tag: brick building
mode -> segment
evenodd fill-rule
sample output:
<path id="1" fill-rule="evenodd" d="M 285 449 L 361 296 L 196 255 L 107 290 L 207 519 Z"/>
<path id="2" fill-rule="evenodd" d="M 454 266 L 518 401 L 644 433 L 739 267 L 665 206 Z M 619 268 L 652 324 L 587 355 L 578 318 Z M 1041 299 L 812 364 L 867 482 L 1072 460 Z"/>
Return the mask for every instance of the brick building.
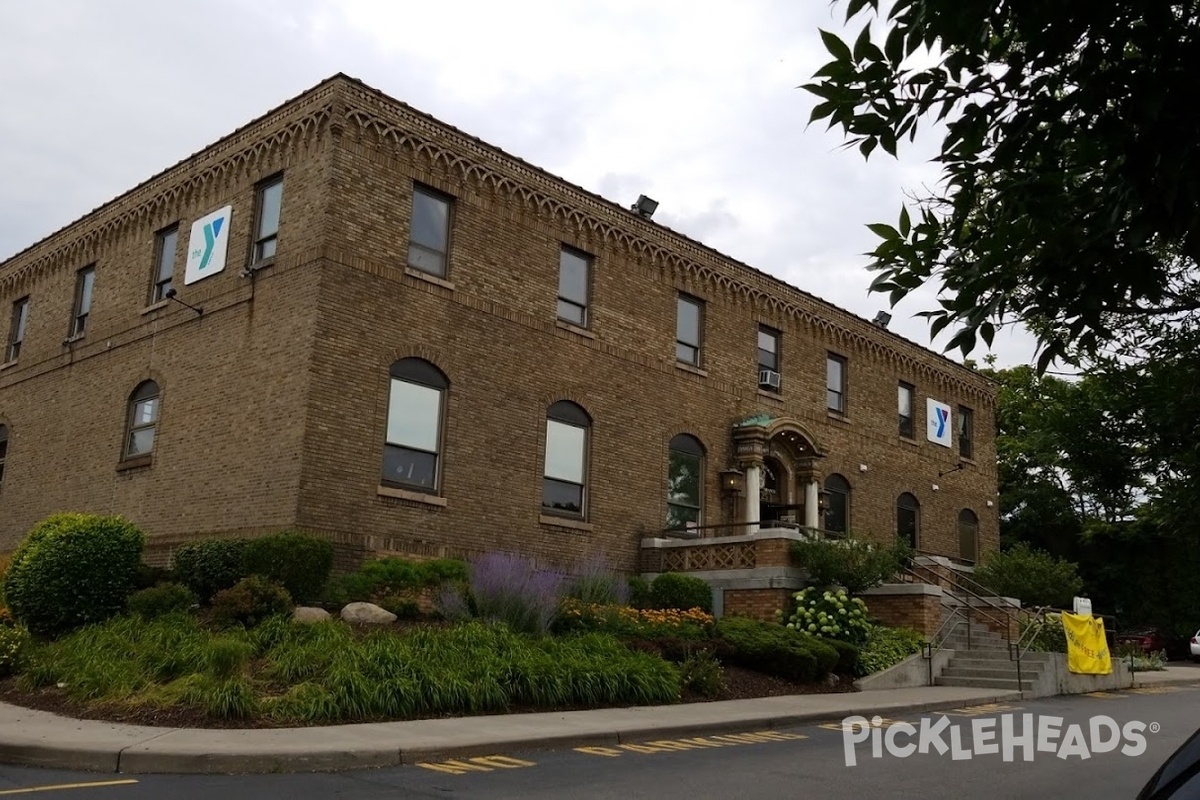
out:
<path id="1" fill-rule="evenodd" d="M 497 149 L 339 74 L 0 264 L 0 307 L 11 314 L 0 381 L 0 551 L 10 549 L 36 520 L 59 509 L 124 514 L 149 532 L 153 554 L 196 535 L 250 535 L 292 525 L 332 537 L 349 559 L 367 550 L 433 555 L 516 548 L 550 562 L 567 562 L 600 551 L 624 569 L 636 569 L 640 541 L 669 527 L 696 526 L 704 534 L 752 531 L 717 526 L 776 518 L 883 539 L 901 531 L 926 551 L 969 558 L 998 544 L 993 387 L 983 376 Z"/>

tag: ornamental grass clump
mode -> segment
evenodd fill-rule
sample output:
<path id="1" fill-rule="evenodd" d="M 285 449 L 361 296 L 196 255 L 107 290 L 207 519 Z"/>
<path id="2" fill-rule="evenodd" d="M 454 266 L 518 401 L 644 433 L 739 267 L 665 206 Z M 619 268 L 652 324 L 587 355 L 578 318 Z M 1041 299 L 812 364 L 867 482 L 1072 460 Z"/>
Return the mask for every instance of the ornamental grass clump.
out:
<path id="1" fill-rule="evenodd" d="M 562 573 L 537 568 L 532 560 L 508 553 L 489 553 L 473 560 L 468 565 L 468 606 L 477 619 L 504 623 L 517 632 L 535 634 L 547 634 L 556 617 L 565 586 L 565 577 Z"/>

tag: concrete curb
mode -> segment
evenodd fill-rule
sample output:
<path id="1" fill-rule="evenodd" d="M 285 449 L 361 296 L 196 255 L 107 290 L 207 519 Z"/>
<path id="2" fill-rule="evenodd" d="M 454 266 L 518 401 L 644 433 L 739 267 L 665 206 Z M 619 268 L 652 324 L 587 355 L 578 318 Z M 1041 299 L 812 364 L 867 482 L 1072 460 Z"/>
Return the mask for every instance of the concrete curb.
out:
<path id="1" fill-rule="evenodd" d="M 650 740 L 774 729 L 808 723 L 836 721 L 854 715 L 887 717 L 1019 699 L 1019 693 L 973 690 L 942 699 L 888 701 L 880 697 L 863 698 L 861 693 L 761 699 L 769 702 L 740 701 L 694 704 L 703 708 L 672 714 L 685 706 L 476 717 L 465 727 L 464 718 L 290 729 L 171 729 L 116 725 L 68 718 L 0 704 L 0 763 L 109 773 L 234 774 L 336 771 L 412 764 L 444 757 L 486 756 L 505 751 L 627 744 Z M 795 706 L 797 697 L 844 698 L 847 702 L 835 708 L 829 699 L 819 704 L 827 708 L 805 711 L 771 706 Z"/>

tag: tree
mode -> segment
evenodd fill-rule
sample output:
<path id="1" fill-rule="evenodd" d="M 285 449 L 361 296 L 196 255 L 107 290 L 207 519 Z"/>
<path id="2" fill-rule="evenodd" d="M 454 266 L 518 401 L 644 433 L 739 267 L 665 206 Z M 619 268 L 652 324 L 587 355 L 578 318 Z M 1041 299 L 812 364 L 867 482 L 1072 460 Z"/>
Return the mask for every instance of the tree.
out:
<path id="1" fill-rule="evenodd" d="M 1200 56 L 1200 2 L 1152 0 L 1062 0 L 1052 3 L 994 0 L 845 0 L 846 19 L 885 14 L 882 37 L 873 33 L 870 19 L 851 44 L 824 30 L 821 35 L 832 58 L 805 88 L 821 99 L 811 117 L 840 127 L 867 158 L 877 147 L 895 156 L 898 142 L 931 121 L 943 123 L 939 160 L 946 176 L 941 190 L 902 209 L 897 225 L 871 224 L 881 241 L 873 253 L 874 290 L 889 293 L 893 304 L 927 282 L 942 290 L 938 308 L 926 311 L 934 336 L 950 324 L 960 327 L 947 346 L 970 352 L 979 336 L 990 345 L 997 324 L 1020 319 L 1037 335 L 1042 346 L 1039 368 L 1067 354 L 1093 355 L 1131 326 L 1195 316 L 1200 310 L 1200 110 L 1193 100 Z"/>

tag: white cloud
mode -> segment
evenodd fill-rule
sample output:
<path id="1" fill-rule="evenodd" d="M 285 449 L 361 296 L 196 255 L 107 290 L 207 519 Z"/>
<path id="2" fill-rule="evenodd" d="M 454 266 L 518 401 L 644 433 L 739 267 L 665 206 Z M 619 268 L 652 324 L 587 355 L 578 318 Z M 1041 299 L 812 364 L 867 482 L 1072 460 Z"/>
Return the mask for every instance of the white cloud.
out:
<path id="1" fill-rule="evenodd" d="M 506 3 L 478 0 L 404 4 L 377 0 L 222 0 L 201 4 L 167 4 L 145 0 L 47 0 L 8 8 L 0 35 L 0 201 L 0 258 L 26 246 L 334 72 L 347 72 L 397 98 L 625 206 L 643 192 L 662 203 L 655 219 L 867 318 L 886 305 L 885 296 L 868 296 L 865 252 L 874 245 L 865 223 L 895 219 L 906 188 L 936 181 L 937 173 L 927 162 L 933 142 L 919 142 L 898 161 L 880 155 L 866 162 L 820 126 L 805 127 L 814 100 L 797 88 L 826 59 L 816 29 L 841 27 L 824 3 L 609 0 L 601 5 L 530 0 Z M 910 315 L 932 304 L 932 291 L 923 291 L 897 308 L 891 329 L 927 345 L 927 325 Z M 1000 363 L 1026 362 L 1032 356 L 1032 340 L 1025 334 L 996 337 Z"/>

